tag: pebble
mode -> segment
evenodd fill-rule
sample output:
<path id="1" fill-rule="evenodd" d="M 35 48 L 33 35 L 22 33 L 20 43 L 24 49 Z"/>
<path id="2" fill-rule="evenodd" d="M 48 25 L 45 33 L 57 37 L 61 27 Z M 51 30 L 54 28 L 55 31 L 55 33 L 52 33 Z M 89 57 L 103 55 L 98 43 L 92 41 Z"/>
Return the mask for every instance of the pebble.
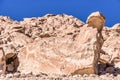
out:
<path id="1" fill-rule="evenodd" d="M 0 77 L 0 79 L 5 78 L 7 76 L 3 74 L 1 74 Z"/>
<path id="2" fill-rule="evenodd" d="M 48 75 L 50 74 L 46 74 L 44 75 L 43 73 L 38 75 L 39 76 L 36 76 L 31 73 L 27 74 L 22 74 L 24 73 L 20 74 L 22 73 L 15 73 L 13 74 L 6 74 L 6 77 L 5 75 L 1 75 L 0 78 L 0 80 L 120 80 L 120 74 L 119 74 L 116 76 L 112 75 L 114 74 L 107 73 L 103 75 L 98 76 L 100 75 L 90 74 L 91 75 L 84 74 L 83 76 L 79 75 L 73 75 L 75 76 L 69 75 L 70 76 L 64 75 L 65 76 L 61 75 L 53 74 Z M 48 76 L 45 76 L 46 75 Z"/>
<path id="3" fill-rule="evenodd" d="M 81 75 L 74 75 L 71 77 L 81 77 Z"/>
<path id="4" fill-rule="evenodd" d="M 25 74 L 27 77 L 32 77 L 33 76 L 32 72 Z"/>
<path id="5" fill-rule="evenodd" d="M 10 73 L 6 75 L 6 78 L 12 78 L 14 76 L 12 75 L 14 74 Z"/>
<path id="6" fill-rule="evenodd" d="M 26 76 L 23 72 L 20 77 L 23 78 L 27 77 Z"/>
<path id="7" fill-rule="evenodd" d="M 84 74 L 83 77 L 88 77 L 88 75 L 86 74 Z"/>
<path id="8" fill-rule="evenodd" d="M 20 73 L 14 73 L 14 77 L 19 78 L 21 76 Z"/>
<path id="9" fill-rule="evenodd" d="M 90 74 L 89 76 L 92 77 L 96 77 L 98 75 L 94 74 Z"/>
<path id="10" fill-rule="evenodd" d="M 42 75 L 38 74 L 36 74 L 35 77 L 42 77 Z"/>

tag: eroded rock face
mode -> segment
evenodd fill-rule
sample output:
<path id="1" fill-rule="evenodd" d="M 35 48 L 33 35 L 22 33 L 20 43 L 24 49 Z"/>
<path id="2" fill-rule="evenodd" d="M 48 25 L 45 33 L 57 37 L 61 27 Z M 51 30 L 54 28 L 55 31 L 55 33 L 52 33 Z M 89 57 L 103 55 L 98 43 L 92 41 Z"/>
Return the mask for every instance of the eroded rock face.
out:
<path id="1" fill-rule="evenodd" d="M 47 15 L 42 18 L 38 19 L 35 18 L 31 19 L 24 19 L 24 22 L 21 22 L 22 25 L 30 25 L 29 27 L 25 27 L 25 34 L 34 39 L 34 42 L 33 42 L 29 44 L 25 46 L 27 47 L 23 47 L 18 56 L 20 61 L 20 62 L 19 70 L 24 73 L 28 71 L 29 72 L 38 73 L 41 71 L 46 73 L 50 73 L 69 74 L 93 74 L 97 74 L 98 72 L 97 64 L 100 56 L 100 51 L 103 43 L 101 39 L 101 37 L 96 36 L 98 32 L 97 33 L 97 29 L 93 29 L 91 26 L 90 28 L 85 25 L 86 26 L 80 27 L 84 24 L 71 16 L 70 17 L 66 15 Z M 34 65 L 31 65 L 31 63 L 34 63 Z M 35 33 L 38 32 L 40 33 Z M 22 60 L 25 59 L 24 61 Z M 36 39 L 35 37 L 36 35 Z"/>
<path id="2" fill-rule="evenodd" d="M 109 62 L 113 62 L 115 65 L 115 67 L 120 67 L 120 28 L 119 24 L 115 24 L 112 28 L 107 28 L 103 30 L 103 36 L 105 39 L 105 41 L 102 47 L 102 49 L 109 55 L 103 55 L 100 57 L 107 61 Z"/>
<path id="3" fill-rule="evenodd" d="M 46 73 L 51 73 L 68 74 L 85 74 L 97 73 L 97 65 L 99 57 L 97 51 L 98 53 L 101 47 L 99 44 L 99 43 L 96 38 L 97 30 L 90 27 L 82 26 L 84 27 L 80 28 L 80 32 L 79 33 L 75 35 L 71 34 L 59 37 L 54 37 L 50 36 L 49 38 L 40 38 L 36 40 L 32 43 L 29 44 L 21 50 L 18 56 L 20 61 L 19 71 L 20 69 L 20 71 L 25 73 L 26 72 L 30 72 L 28 71 L 35 73 L 39 73 L 40 71 Z M 96 48 L 97 45 L 98 49 L 94 50 L 94 46 Z M 95 56 L 96 55 L 98 56 Z"/>
<path id="4" fill-rule="evenodd" d="M 23 33 L 30 37 L 34 39 L 38 37 L 43 37 L 41 38 L 45 37 L 49 37 L 54 36 L 54 37 L 63 36 L 67 34 L 74 34 L 76 30 L 80 28 L 78 27 L 82 27 L 84 24 L 83 22 L 72 16 L 69 16 L 64 14 L 60 15 L 56 15 L 48 14 L 49 15 L 45 15 L 44 17 L 33 18 L 29 19 L 30 18 L 25 18 L 24 21 L 21 22 L 21 25 L 25 27 L 25 32 Z"/>
<path id="5" fill-rule="evenodd" d="M 87 23 L 90 23 L 90 27 L 86 27 L 89 25 L 86 25 L 81 21 L 74 17 L 63 14 L 61 15 L 57 15 L 49 14 L 42 17 L 34 18 L 25 18 L 24 21 L 19 22 L 11 20 L 9 17 L 0 17 L 0 46 L 3 46 L 4 49 L 6 54 L 11 53 L 18 53 L 20 64 L 18 68 L 19 72 L 27 73 L 32 72 L 38 74 L 36 73 L 43 72 L 47 73 L 68 74 L 85 74 L 98 73 L 98 67 L 97 69 L 99 59 L 100 57 L 108 62 L 110 62 L 114 61 L 116 67 L 120 67 L 119 59 L 115 57 L 119 57 L 120 49 L 120 44 L 119 40 L 120 36 L 119 24 L 115 25 L 113 28 L 102 28 L 104 27 L 103 26 L 105 22 L 105 18 L 98 12 L 95 14 L 90 14 L 95 17 L 93 18 L 92 19 L 90 15 L 88 18 Z M 96 36 L 99 30 L 103 29 L 102 33 L 105 41 L 103 44 L 103 41 L 100 36 Z M 99 53 L 101 52 L 101 48 L 109 55 L 100 55 Z M 90 21 L 95 19 L 97 23 L 91 23 L 92 22 Z M 106 72 L 109 72 L 109 68 L 107 68 Z M 101 28 L 93 28 L 91 27 L 100 27 Z"/>
<path id="6" fill-rule="evenodd" d="M 75 37 L 79 32 L 79 28 L 84 25 L 84 23 L 76 18 L 75 18 L 72 16 L 64 15 L 66 14 L 60 15 L 53 15 L 49 14 L 41 18 L 35 18 L 27 19 L 27 18 L 22 22 L 17 22 L 12 20 L 8 17 L 1 17 L 1 34 L 0 36 L 1 46 L 4 48 L 5 54 L 12 53 L 19 53 L 19 51 L 23 50 L 24 47 L 27 47 L 27 45 L 32 43 L 38 40 L 39 42 L 39 40 L 48 38 L 48 39 L 52 37 L 56 38 L 57 37 L 63 37 L 67 36 L 72 35 L 71 38 L 71 39 L 75 39 L 73 38 L 72 37 Z M 25 58 L 20 57 L 19 58 L 21 65 L 24 60 L 26 64 L 26 60 L 23 59 Z M 37 71 L 37 69 L 33 71 L 32 72 L 41 71 L 38 69 Z M 30 57 L 30 61 L 28 65 L 31 65 L 31 59 Z M 33 57 L 33 61 L 36 61 L 35 57 L 34 59 Z M 29 53 L 25 53 L 28 55 L 29 55 Z M 46 63 L 42 65 L 44 66 Z M 31 66 L 29 69 L 31 68 L 33 70 Z M 40 44 L 44 44 L 44 41 L 43 43 Z M 23 55 L 25 54 L 20 53 Z M 31 55 L 34 56 L 34 55 L 35 54 Z M 27 67 L 23 68 L 26 69 L 26 68 Z M 23 65 L 25 65 L 24 63 Z M 63 39 L 64 41 L 64 38 Z"/>
<path id="7" fill-rule="evenodd" d="M 101 32 L 104 26 L 105 22 L 106 19 L 105 19 L 104 15 L 100 12 L 95 12 L 91 13 L 88 17 L 86 22 L 88 25 L 88 27 L 92 27 L 97 28 L 98 31 Z"/>
<path id="8" fill-rule="evenodd" d="M 119 30 L 120 30 L 120 23 L 116 23 L 118 24 L 113 25 L 112 29 Z"/>

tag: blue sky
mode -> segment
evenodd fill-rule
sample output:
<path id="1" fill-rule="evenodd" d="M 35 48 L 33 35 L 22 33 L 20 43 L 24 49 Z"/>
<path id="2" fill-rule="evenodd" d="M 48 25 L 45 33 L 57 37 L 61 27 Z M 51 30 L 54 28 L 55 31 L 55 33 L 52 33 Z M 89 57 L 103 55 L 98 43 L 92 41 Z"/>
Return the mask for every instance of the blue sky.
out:
<path id="1" fill-rule="evenodd" d="M 80 19 L 85 22 L 88 16 L 91 12 L 98 11 L 102 12 L 106 17 L 107 21 L 106 22 L 106 26 L 111 26 L 115 24 L 120 22 L 120 0 L 0 0 L 0 15 L 9 16 L 14 20 L 18 20 L 19 21 L 26 17 L 37 17 L 42 16 L 49 13 L 52 14 L 61 14 L 66 13 L 64 14 L 72 15 Z"/>

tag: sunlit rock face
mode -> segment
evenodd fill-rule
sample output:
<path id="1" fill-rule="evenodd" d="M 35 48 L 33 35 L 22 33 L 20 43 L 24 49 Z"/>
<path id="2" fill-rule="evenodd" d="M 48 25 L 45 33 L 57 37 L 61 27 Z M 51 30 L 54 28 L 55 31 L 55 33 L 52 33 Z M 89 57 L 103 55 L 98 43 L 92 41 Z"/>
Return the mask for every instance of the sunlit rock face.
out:
<path id="1" fill-rule="evenodd" d="M 97 58 L 98 57 L 94 55 L 99 53 L 94 53 L 95 50 L 94 49 L 95 46 L 100 46 L 94 43 L 98 43 L 97 42 L 96 36 L 97 30 L 89 27 L 83 26 L 85 27 L 80 28 L 80 32 L 79 33 L 74 35 L 75 34 L 64 35 L 66 36 L 52 37 L 52 36 L 45 38 L 40 38 L 33 41 L 35 42 L 30 43 L 23 48 L 22 49 L 19 54 L 18 56 L 19 56 L 20 63 L 19 70 L 23 71 L 24 72 L 29 72 L 27 71 L 38 73 L 41 71 L 47 73 L 51 73 L 68 74 L 84 74 L 96 73 L 97 71 L 93 70 L 96 68 L 96 64 L 99 62 L 95 62 L 95 58 Z M 98 51 L 101 49 L 97 50 Z"/>
<path id="2" fill-rule="evenodd" d="M 120 67 L 119 57 L 120 49 L 120 44 L 119 40 L 120 36 L 119 24 L 115 25 L 114 26 L 113 28 L 109 28 L 103 27 L 105 22 L 105 19 L 103 15 L 102 16 L 100 12 L 96 12 L 91 14 L 91 16 L 89 16 L 87 20 L 87 24 L 84 23 L 78 19 L 72 16 L 66 15 L 67 14 L 57 15 L 49 14 L 42 17 L 34 18 L 25 18 L 23 21 L 19 22 L 11 20 L 9 17 L 5 17 L 1 16 L 0 19 L 0 46 L 4 47 L 5 54 L 14 53 L 18 53 L 18 56 L 20 64 L 17 70 L 23 73 L 27 73 L 32 72 L 36 74 L 40 72 L 48 73 L 67 74 L 97 74 L 99 71 L 98 66 L 98 62 L 101 57 L 103 59 L 110 63 L 113 61 L 116 67 Z M 104 43 L 100 36 L 96 36 L 99 30 L 101 30 L 104 39 Z M 101 50 L 102 48 L 107 54 L 108 55 L 100 54 Z M 107 67 L 105 71 L 109 72 L 109 68 Z M 95 23 L 93 22 L 95 19 Z M 93 16 L 93 18 L 90 17 Z"/>
<path id="3" fill-rule="evenodd" d="M 120 24 L 116 24 L 111 28 L 104 28 L 103 31 L 103 36 L 105 39 L 105 41 L 102 47 L 102 49 L 109 55 L 102 55 L 101 58 L 102 58 L 108 61 L 108 62 L 112 62 L 113 61 L 116 68 L 119 67 L 120 67 Z"/>
<path id="4" fill-rule="evenodd" d="M 46 73 L 50 73 L 69 74 L 91 74 L 98 73 L 97 65 L 99 57 L 101 57 L 99 55 L 102 44 L 102 42 L 99 43 L 100 39 L 98 38 L 96 38 L 97 30 L 96 28 L 88 27 L 81 21 L 71 16 L 63 15 L 47 15 L 41 18 L 25 19 L 24 20 L 24 21 L 20 23 L 23 25 L 29 25 L 31 26 L 27 27 L 26 28 L 25 34 L 27 34 L 32 38 L 35 40 L 33 42 L 28 44 L 24 47 L 21 50 L 18 56 L 21 64 L 20 63 L 19 70 L 22 72 L 30 72 L 39 73 L 40 71 Z M 28 32 L 31 30 L 31 33 Z"/>
<path id="5" fill-rule="evenodd" d="M 102 13 L 97 11 L 98 12 L 94 12 L 89 15 L 86 22 L 90 28 L 91 27 L 97 28 L 98 31 L 101 32 L 104 26 L 106 20 L 103 14 Z"/>

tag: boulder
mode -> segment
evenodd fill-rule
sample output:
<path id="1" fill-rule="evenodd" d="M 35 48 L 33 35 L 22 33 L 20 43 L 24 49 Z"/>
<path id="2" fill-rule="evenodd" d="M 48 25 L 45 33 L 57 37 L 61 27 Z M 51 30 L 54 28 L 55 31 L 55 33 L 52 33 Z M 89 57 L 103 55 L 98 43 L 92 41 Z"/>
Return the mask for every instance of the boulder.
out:
<path id="1" fill-rule="evenodd" d="M 89 15 L 86 22 L 90 28 L 91 27 L 97 28 L 98 31 L 101 32 L 104 26 L 105 22 L 106 19 L 102 13 L 97 11 L 98 12 L 94 12 Z"/>
<path id="2" fill-rule="evenodd" d="M 77 34 L 70 34 L 63 36 L 55 37 L 51 36 L 47 38 L 38 38 L 31 43 L 29 43 L 24 47 L 21 50 L 18 55 L 20 63 L 18 70 L 23 73 L 27 73 L 32 72 L 35 74 L 39 73 L 40 72 L 49 73 L 66 74 L 95 74 L 93 73 L 97 74 L 98 72 L 97 64 L 98 64 L 100 50 L 102 46 L 101 38 L 100 37 L 96 37 L 97 31 L 97 29 L 91 27 L 87 27 L 85 24 L 84 26 L 80 28 L 80 32 Z M 64 26 L 62 31 L 61 29 L 61 33 L 63 31 L 64 34 Z"/>

